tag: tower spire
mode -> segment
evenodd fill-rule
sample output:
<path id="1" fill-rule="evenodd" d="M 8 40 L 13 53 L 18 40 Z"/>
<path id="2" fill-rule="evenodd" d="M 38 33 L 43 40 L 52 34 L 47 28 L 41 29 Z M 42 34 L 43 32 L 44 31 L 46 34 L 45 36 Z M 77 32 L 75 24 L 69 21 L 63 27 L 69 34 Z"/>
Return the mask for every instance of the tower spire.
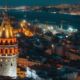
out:
<path id="1" fill-rule="evenodd" d="M 0 29 L 0 37 L 4 38 L 2 37 L 9 38 L 14 37 L 13 31 L 13 27 L 11 25 L 9 17 L 7 16 L 8 15 L 3 12 L 3 19 Z"/>

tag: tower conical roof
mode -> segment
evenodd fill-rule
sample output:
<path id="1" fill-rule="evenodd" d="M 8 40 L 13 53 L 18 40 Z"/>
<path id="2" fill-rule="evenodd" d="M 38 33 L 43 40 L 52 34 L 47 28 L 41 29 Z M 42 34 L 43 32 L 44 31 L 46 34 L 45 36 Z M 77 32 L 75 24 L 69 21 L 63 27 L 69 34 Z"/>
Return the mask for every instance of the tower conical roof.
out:
<path id="1" fill-rule="evenodd" d="M 13 32 L 13 28 L 10 23 L 10 20 L 7 15 L 4 15 L 2 23 L 0 27 L 0 37 L 3 38 L 9 38 L 14 37 Z"/>

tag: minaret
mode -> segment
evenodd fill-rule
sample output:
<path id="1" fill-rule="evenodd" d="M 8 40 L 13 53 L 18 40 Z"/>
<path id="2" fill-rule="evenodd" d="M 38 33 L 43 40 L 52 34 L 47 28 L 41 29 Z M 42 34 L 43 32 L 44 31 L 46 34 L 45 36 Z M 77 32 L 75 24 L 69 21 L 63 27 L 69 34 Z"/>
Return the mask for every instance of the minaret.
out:
<path id="1" fill-rule="evenodd" d="M 12 78 L 17 77 L 17 62 L 16 59 L 17 61 L 17 56 L 19 52 L 18 51 L 18 47 L 17 40 L 14 34 L 14 30 L 12 26 L 10 25 L 10 21 L 8 17 L 4 14 L 3 22 L 2 23 L 0 27 L 0 74 L 1 76 L 5 76 L 14 77 Z"/>

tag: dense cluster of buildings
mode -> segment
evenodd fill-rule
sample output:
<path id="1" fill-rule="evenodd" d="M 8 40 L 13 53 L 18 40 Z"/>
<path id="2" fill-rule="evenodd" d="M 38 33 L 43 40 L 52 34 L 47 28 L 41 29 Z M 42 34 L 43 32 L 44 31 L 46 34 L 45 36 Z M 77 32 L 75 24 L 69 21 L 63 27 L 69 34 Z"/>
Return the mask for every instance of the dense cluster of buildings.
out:
<path id="1" fill-rule="evenodd" d="M 70 33 L 66 34 L 62 27 L 57 29 L 52 26 L 48 26 L 48 28 L 46 25 L 42 25 L 43 27 L 43 28 L 38 25 L 35 26 L 37 27 L 30 27 L 35 29 L 32 30 L 34 31 L 29 30 L 31 29 L 27 27 L 32 25 L 31 24 L 26 22 L 25 20 L 21 21 L 20 24 L 20 28 L 16 29 L 13 29 L 15 28 L 11 26 L 11 23 L 7 15 L 4 12 L 3 17 L 4 15 L 3 20 L 0 29 L 0 75 L 3 76 L 8 76 L 14 78 L 26 78 L 26 79 L 30 78 L 36 80 L 56 80 L 75 80 L 79 74 L 79 65 L 76 65 L 75 67 L 75 63 L 79 64 L 80 57 L 79 54 L 80 50 L 76 47 L 79 46 L 75 44 L 77 44 L 76 41 L 78 42 L 74 36 L 77 32 L 79 35 L 79 31 L 74 32 L 71 28 L 70 30 L 72 31 Z M 55 35 L 54 33 L 55 31 Z"/>

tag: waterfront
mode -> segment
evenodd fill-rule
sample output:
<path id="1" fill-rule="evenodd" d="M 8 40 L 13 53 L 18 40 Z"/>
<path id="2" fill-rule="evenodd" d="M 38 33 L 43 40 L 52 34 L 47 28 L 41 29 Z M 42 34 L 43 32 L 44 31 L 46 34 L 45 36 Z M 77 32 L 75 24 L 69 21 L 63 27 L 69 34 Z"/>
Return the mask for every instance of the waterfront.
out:
<path id="1" fill-rule="evenodd" d="M 77 44 L 80 45 L 79 41 L 80 39 L 80 37 L 77 35 L 80 34 L 79 30 L 75 32 L 73 30 L 74 28 L 79 29 L 80 23 L 80 16 L 71 15 L 65 14 L 61 14 L 57 13 L 57 14 L 42 12 L 30 11 L 10 10 L 9 12 L 8 10 L 6 14 L 8 14 L 11 20 L 14 24 L 13 25 L 11 24 L 14 29 L 14 31 L 15 35 L 19 34 L 19 36 L 16 36 L 17 40 L 18 40 L 18 44 L 20 52 L 19 57 L 17 60 L 18 69 L 17 73 L 18 75 L 17 77 L 23 80 L 27 79 L 29 80 L 31 80 L 27 78 L 32 78 L 32 80 L 68 80 L 72 79 L 70 80 L 76 79 L 76 78 L 79 73 L 79 68 L 80 66 L 76 64 L 78 63 L 79 65 L 80 61 L 79 62 L 80 58 L 79 54 L 80 50 L 77 46 Z M 6 15 L 4 15 L 5 13 L 1 13 L 1 22 L 2 20 L 2 19 L 6 21 L 5 25 L 7 24 Z M 1 31 L 2 33 L 2 30 L 4 34 L 4 29 L 6 33 L 6 31 L 5 26 L 1 25 L 2 26 Z M 29 26 L 31 29 L 36 27 L 37 30 L 33 31 L 29 31 Z M 63 29 L 63 28 L 66 30 L 69 28 L 69 34 L 70 34 L 69 36 L 65 30 L 64 32 Z M 9 23 L 8 22 L 7 29 L 9 29 L 9 24 Z M 5 16 L 5 19 L 3 19 L 2 14 Z M 44 30 L 42 29 L 46 29 L 44 34 Z M 3 46 L 2 45 L 1 43 L 1 49 Z M 59 33 L 55 33 L 55 31 L 57 32 Z M 41 28 L 39 27 L 40 25 L 41 27 Z M 74 65 L 75 63 L 76 65 L 76 66 Z M 15 29 L 14 27 L 15 24 Z M 55 34 L 52 33 L 54 32 Z M 1 32 L 2 35 L 3 37 L 3 35 Z M 40 30 L 40 34 L 39 32 Z M 78 41 L 77 39 L 78 37 Z M 10 44 L 12 44 L 11 42 Z M 10 47 L 12 47 L 11 45 Z M 77 49 L 76 51 L 76 47 Z M 26 76 L 25 74 L 26 72 Z M 36 25 L 37 24 L 39 25 Z M 55 28 L 52 28 L 53 27 Z M 4 51 L 3 52 L 4 54 Z M 13 54 L 13 51 L 12 52 Z M 3 57 L 3 54 L 2 55 Z M 12 67 L 12 64 L 11 65 Z"/>
<path id="2" fill-rule="evenodd" d="M 34 11 L 26 11 L 14 10 L 10 10 L 9 12 L 8 10 L 8 14 L 14 19 L 16 20 L 20 20 L 19 21 L 24 19 L 29 22 L 36 24 L 37 23 L 39 23 L 48 24 L 61 26 L 59 25 L 63 24 L 63 28 L 67 28 L 70 24 L 73 28 L 80 28 L 80 16 L 78 15 L 79 16 L 75 15 L 61 14 L 55 13 L 57 14 L 51 13 L 42 12 Z"/>

